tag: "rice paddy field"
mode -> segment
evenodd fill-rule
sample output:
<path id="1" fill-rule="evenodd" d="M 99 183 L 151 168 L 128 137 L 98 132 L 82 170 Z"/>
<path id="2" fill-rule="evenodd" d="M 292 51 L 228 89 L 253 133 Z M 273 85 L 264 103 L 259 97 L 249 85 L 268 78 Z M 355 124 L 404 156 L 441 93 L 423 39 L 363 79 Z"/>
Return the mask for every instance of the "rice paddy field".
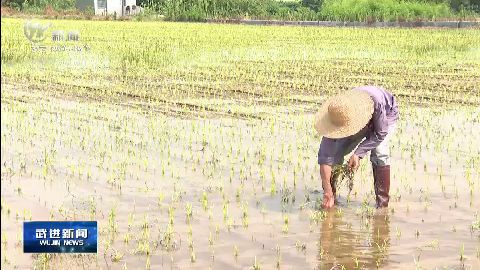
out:
<path id="1" fill-rule="evenodd" d="M 159 22 L 39 21 L 51 24 L 48 35 L 55 30 L 78 30 L 80 41 L 53 42 L 50 36 L 44 41 L 45 51 L 35 49 L 24 34 L 24 20 L 2 17 L 1 49 L 1 268 L 7 269 L 480 269 L 480 29 L 404 29 L 256 26 Z M 340 188 L 339 206 L 327 211 L 321 209 L 322 192 L 317 155 L 320 139 L 313 127 L 313 115 L 326 98 L 342 91 L 364 84 L 380 85 L 394 93 L 400 106 L 400 119 L 392 141 L 392 174 L 389 209 L 374 209 L 373 178 L 368 156 L 362 161 L 350 195 L 346 186 Z M 99 220 L 98 254 L 23 254 L 22 222 L 32 220 Z"/>

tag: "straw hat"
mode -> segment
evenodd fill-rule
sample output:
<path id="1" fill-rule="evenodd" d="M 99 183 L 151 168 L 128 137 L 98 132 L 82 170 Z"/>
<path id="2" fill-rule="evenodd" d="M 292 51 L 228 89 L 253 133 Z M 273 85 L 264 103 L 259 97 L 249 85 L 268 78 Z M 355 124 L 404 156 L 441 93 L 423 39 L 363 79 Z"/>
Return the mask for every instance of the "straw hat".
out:
<path id="1" fill-rule="evenodd" d="M 365 127 L 371 118 L 374 110 L 374 103 L 368 92 L 353 89 L 337 95 L 329 99 L 322 105 L 317 113 L 316 112 L 314 126 L 319 134 L 328 138 L 342 138 L 350 136 L 356 133 Z"/>

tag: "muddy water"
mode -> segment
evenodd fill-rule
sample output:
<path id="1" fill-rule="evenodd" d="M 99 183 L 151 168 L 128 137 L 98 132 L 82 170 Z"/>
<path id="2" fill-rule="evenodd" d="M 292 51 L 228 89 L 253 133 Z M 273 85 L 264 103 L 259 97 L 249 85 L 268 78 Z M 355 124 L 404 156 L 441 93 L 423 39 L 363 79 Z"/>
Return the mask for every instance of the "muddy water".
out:
<path id="1" fill-rule="evenodd" d="M 479 139 L 473 135 L 480 133 L 479 108 L 432 109 L 412 108 L 404 111 L 393 141 L 392 164 L 391 202 L 388 210 L 374 210 L 373 180 L 368 160 L 364 160 L 355 178 L 354 190 L 348 199 L 346 187 L 340 189 L 340 205 L 326 213 L 315 208 L 322 196 L 316 162 L 319 140 L 314 133 L 311 114 L 286 115 L 278 113 L 265 120 L 205 119 L 184 119 L 145 114 L 140 110 L 112 105 L 62 100 L 28 93 L 30 100 L 16 101 L 12 98 L 28 94 L 2 88 L 2 222 L 2 269 L 29 269 L 42 264 L 42 258 L 22 253 L 22 220 L 39 220 L 99 220 L 99 255 L 78 257 L 62 254 L 43 261 L 50 269 L 120 269 L 125 266 L 129 269 L 251 269 L 256 261 L 261 269 L 355 269 L 415 269 L 480 269 L 480 231 L 471 227 L 480 208 Z M 192 217 L 187 219 L 185 209 L 191 205 Z M 168 235 L 169 223 L 174 232 Z"/>

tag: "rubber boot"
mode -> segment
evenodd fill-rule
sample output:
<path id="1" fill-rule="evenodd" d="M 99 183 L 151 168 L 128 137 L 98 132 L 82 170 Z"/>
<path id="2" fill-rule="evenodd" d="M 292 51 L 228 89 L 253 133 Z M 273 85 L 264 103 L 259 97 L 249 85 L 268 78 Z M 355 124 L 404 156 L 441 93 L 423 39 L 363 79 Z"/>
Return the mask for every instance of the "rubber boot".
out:
<path id="1" fill-rule="evenodd" d="M 384 207 L 388 207 L 389 200 L 390 178 L 390 165 L 382 166 L 376 166 L 372 164 L 374 180 L 374 187 L 376 198 L 376 207 L 379 208 Z"/>

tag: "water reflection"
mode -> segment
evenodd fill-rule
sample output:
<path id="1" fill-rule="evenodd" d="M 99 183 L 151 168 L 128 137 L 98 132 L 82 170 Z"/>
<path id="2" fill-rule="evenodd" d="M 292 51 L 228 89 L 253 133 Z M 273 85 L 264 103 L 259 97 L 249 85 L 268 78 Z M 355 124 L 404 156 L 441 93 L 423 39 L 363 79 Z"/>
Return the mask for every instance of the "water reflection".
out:
<path id="1" fill-rule="evenodd" d="M 340 215 L 334 211 L 328 211 L 325 218 L 321 224 L 318 259 L 319 263 L 318 269 L 343 269 L 360 269 L 369 269 L 382 268 L 388 264 L 388 251 L 390 244 L 390 228 L 388 210 L 379 210 L 370 217 L 360 218 L 352 214 L 350 216 L 344 215 Z M 356 219 L 355 224 L 349 223 Z M 361 222 L 361 227 L 358 222 Z"/>

